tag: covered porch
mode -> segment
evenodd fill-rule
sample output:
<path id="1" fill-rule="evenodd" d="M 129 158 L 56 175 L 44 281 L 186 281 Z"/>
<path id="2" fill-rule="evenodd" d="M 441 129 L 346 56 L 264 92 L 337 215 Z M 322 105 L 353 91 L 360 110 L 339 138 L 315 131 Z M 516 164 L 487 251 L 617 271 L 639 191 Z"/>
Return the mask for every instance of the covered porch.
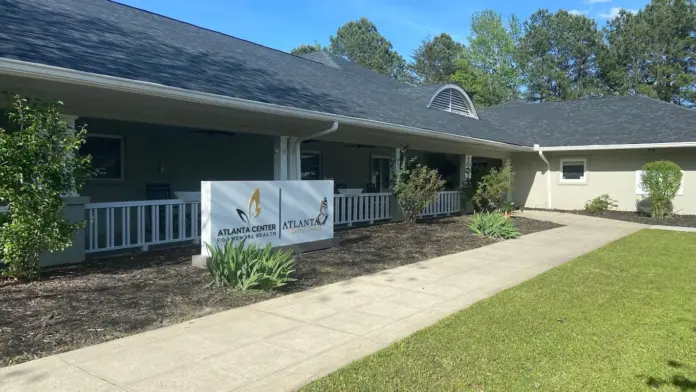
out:
<path id="1" fill-rule="evenodd" d="M 463 209 L 459 187 L 476 165 L 497 166 L 509 161 L 511 150 L 508 145 L 418 129 L 400 128 L 384 123 L 359 121 L 339 116 L 333 121 L 302 113 L 271 112 L 158 95 L 146 95 L 62 82 L 3 76 L 3 82 L 10 90 L 29 96 L 63 100 L 67 121 L 74 127 L 87 126 L 89 137 L 83 151 L 93 156 L 93 165 L 100 172 L 86 184 L 79 195 L 90 200 L 84 206 L 84 216 L 89 221 L 85 233 L 85 253 L 94 253 L 133 248 L 146 250 L 150 247 L 185 241 L 200 241 L 200 181 L 332 179 L 335 183 L 334 224 L 342 227 L 401 219 L 390 188 L 394 164 L 400 159 L 398 149 L 406 145 L 421 162 L 439 170 L 447 182 L 447 190 L 441 193 L 437 201 L 423 211 L 423 216 L 457 214 Z"/>

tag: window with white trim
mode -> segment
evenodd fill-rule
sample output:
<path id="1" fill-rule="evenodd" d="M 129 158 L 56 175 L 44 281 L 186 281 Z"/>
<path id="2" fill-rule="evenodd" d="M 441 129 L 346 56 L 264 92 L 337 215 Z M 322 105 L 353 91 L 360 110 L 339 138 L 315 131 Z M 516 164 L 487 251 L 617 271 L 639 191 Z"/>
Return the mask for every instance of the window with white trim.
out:
<path id="1" fill-rule="evenodd" d="M 582 184 L 587 182 L 587 159 L 583 158 L 566 158 L 560 160 L 560 183 L 567 184 Z"/>
<path id="2" fill-rule="evenodd" d="M 320 180 L 322 175 L 321 158 L 321 153 L 317 152 L 301 151 L 301 180 Z"/>
<path id="3" fill-rule="evenodd" d="M 121 136 L 113 135 L 98 135 L 92 134 L 87 136 L 86 143 L 81 146 L 80 154 L 85 155 L 91 155 L 91 164 L 95 172 L 92 179 L 113 180 L 122 180 L 124 172 L 123 167 L 124 162 L 123 155 L 123 140 Z"/>

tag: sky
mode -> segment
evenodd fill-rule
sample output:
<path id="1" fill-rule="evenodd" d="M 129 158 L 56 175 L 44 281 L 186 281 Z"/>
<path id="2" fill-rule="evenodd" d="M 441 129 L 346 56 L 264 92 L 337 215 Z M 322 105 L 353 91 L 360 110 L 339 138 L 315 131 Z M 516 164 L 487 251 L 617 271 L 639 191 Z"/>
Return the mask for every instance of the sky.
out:
<path id="1" fill-rule="evenodd" d="M 427 0 L 197 0 L 116 0 L 123 3 L 287 52 L 301 44 L 319 42 L 323 45 L 328 45 L 330 36 L 344 23 L 364 16 L 371 20 L 377 27 L 381 34 L 391 41 L 395 49 L 407 59 L 424 38 L 446 32 L 459 42 L 467 42 L 472 15 L 488 8 L 507 16 L 515 14 L 523 21 L 541 7 L 554 11 L 564 9 L 574 13 L 581 13 L 595 19 L 601 27 L 622 8 L 633 12 L 644 7 L 648 0 L 477 0 L 460 1 Z"/>

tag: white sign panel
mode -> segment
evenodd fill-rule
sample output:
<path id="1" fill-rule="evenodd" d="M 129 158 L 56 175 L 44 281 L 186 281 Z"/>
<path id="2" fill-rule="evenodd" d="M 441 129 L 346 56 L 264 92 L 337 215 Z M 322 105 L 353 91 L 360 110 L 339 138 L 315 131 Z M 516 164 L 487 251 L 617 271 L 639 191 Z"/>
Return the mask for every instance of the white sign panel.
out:
<path id="1" fill-rule="evenodd" d="M 205 243 L 216 247 L 230 241 L 235 242 L 244 241 L 261 245 L 283 246 L 325 240 L 333 238 L 333 181 L 203 181 L 201 187 L 202 254 L 208 254 Z"/>
<path id="2" fill-rule="evenodd" d="M 648 195 L 647 191 L 644 190 L 642 184 L 642 177 L 643 171 L 641 170 L 637 170 L 636 173 L 636 183 L 635 187 L 636 195 Z M 683 195 L 684 179 L 684 174 L 682 170 L 682 178 L 679 190 L 678 189 L 677 195 Z"/>

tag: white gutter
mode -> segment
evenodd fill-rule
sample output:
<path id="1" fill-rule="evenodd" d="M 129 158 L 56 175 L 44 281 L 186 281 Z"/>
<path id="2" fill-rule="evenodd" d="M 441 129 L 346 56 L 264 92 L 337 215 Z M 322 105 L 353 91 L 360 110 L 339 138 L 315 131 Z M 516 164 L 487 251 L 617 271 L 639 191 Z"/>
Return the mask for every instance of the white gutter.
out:
<path id="1" fill-rule="evenodd" d="M 696 147 L 696 142 L 673 142 L 671 143 L 655 143 L 633 144 L 602 145 L 565 146 L 543 147 L 543 151 L 581 151 L 604 150 L 614 150 L 637 149 L 664 148 L 679 148 Z M 540 151 L 541 149 L 538 144 L 534 146 L 534 151 Z"/>
<path id="2" fill-rule="evenodd" d="M 442 140 L 468 143 L 510 151 L 532 151 L 531 147 L 522 146 L 465 136 L 441 133 L 425 129 L 341 115 L 325 113 L 311 110 L 301 109 L 208 93 L 200 92 L 148 82 L 109 76 L 5 58 L 0 58 L 0 74 L 5 74 L 94 87 L 184 101 L 279 115 L 322 121 L 337 121 L 344 124 L 384 130 L 408 135 L 429 137 Z"/>
<path id="3" fill-rule="evenodd" d="M 296 160 L 295 167 L 297 180 L 301 180 L 301 146 L 302 142 L 307 140 L 312 139 L 318 138 L 334 132 L 338 130 L 339 124 L 337 121 L 333 121 L 332 126 L 324 130 L 311 135 L 298 138 L 295 141 L 295 147 L 291 147 L 295 149 L 295 156 Z"/>
<path id="4" fill-rule="evenodd" d="M 548 160 L 544 155 L 544 151 L 540 148 L 538 144 L 535 144 L 534 147 L 535 151 L 537 151 L 541 159 L 545 162 L 546 166 L 547 176 L 546 174 L 547 190 L 547 208 L 552 210 L 552 176 L 550 164 Z"/>

